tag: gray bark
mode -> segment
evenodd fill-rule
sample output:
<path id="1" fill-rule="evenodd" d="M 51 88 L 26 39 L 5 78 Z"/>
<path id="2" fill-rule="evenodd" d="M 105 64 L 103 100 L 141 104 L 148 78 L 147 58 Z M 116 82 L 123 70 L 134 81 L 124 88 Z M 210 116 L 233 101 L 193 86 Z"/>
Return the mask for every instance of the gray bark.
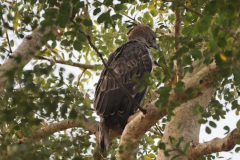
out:
<path id="1" fill-rule="evenodd" d="M 196 104 L 200 105 L 205 108 L 207 107 L 211 99 L 213 94 L 216 90 L 212 88 L 208 88 L 210 89 L 205 90 L 202 95 L 185 103 L 184 103 L 179 107 L 174 110 L 175 115 L 171 117 L 170 123 L 169 121 L 166 125 L 166 126 L 163 137 L 162 138 L 162 143 L 164 143 L 166 148 L 165 151 L 169 150 L 169 156 L 168 156 L 164 154 L 164 150 L 159 149 L 158 153 L 157 160 L 166 160 L 173 159 L 174 156 L 175 158 L 176 159 L 182 160 L 189 159 L 193 159 L 188 155 L 187 150 L 184 154 L 184 150 L 185 146 L 188 150 L 192 144 L 196 144 L 199 143 L 199 135 L 201 124 L 198 123 L 198 120 L 202 117 L 199 113 L 194 115 L 193 108 Z M 174 140 L 170 141 L 170 137 L 174 138 Z M 178 142 L 181 145 L 177 146 Z M 180 140 L 182 137 L 182 141 Z"/>
<path id="2" fill-rule="evenodd" d="M 17 70 L 18 71 L 23 69 L 23 68 L 32 58 L 39 50 L 44 44 L 43 42 L 42 44 L 42 37 L 47 34 L 51 32 L 52 29 L 50 27 L 44 28 L 40 26 L 39 26 L 29 35 L 24 38 L 22 42 L 18 47 L 11 55 L 11 56 L 6 59 L 0 67 L 0 93 L 4 91 L 4 89 L 7 83 L 9 78 L 13 79 L 13 77 Z"/>

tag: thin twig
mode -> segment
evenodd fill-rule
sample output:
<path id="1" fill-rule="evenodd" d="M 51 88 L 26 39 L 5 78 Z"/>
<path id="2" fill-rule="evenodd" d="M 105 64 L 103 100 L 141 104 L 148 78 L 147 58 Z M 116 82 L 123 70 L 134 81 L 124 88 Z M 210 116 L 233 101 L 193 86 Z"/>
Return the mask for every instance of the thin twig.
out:
<path id="1" fill-rule="evenodd" d="M 13 53 L 11 48 L 9 38 L 7 30 L 6 32 L 6 36 L 9 48 L 9 49 L 8 53 L 9 52 L 8 56 L 10 56 L 10 53 Z M 4 19 L 3 18 L 2 16 L 1 18 L 3 23 L 5 23 Z M 6 50 L 7 50 L 7 49 L 6 48 Z"/>
<path id="2" fill-rule="evenodd" d="M 202 16 L 204 15 L 199 12 L 193 9 L 178 1 L 177 2 L 178 4 L 185 8 L 185 9 L 190 11 L 200 16 L 200 17 L 204 17 Z"/>
<path id="3" fill-rule="evenodd" d="M 138 21 L 136 19 L 122 13 L 122 15 L 130 19 L 134 22 L 134 21 Z"/>
<path id="4" fill-rule="evenodd" d="M 121 13 L 119 13 L 119 14 L 124 16 L 128 18 L 134 22 L 137 21 L 139 23 L 136 19 L 131 17 L 128 15 Z M 110 8 L 115 9 L 114 7 L 110 7 Z"/>
<path id="5" fill-rule="evenodd" d="M 76 88 L 77 88 L 80 82 L 80 80 L 84 73 L 87 69 L 83 69 L 82 73 L 79 75 Z"/>
<path id="6" fill-rule="evenodd" d="M 152 129 L 149 129 L 150 132 L 154 134 L 159 136 L 160 138 L 164 135 L 160 132 L 156 131 Z"/>
<path id="7" fill-rule="evenodd" d="M 137 106 L 140 111 L 144 113 L 142 114 L 146 114 L 146 109 L 143 109 L 130 94 L 120 81 L 118 80 L 113 70 L 109 68 L 105 61 L 104 60 L 102 56 L 102 53 L 100 53 L 96 46 L 92 43 L 91 38 L 91 37 L 84 32 L 80 30 L 78 31 L 85 35 L 87 39 L 89 44 L 97 54 L 100 58 L 102 62 L 104 65 L 104 66 L 110 74 L 116 81 L 123 93 L 133 102 L 135 106 Z M 73 24 L 77 25 L 72 19 L 71 21 Z"/>
<path id="8" fill-rule="evenodd" d="M 46 49 L 48 49 L 55 54 L 56 57 L 60 60 L 64 61 L 64 59 L 57 53 L 59 52 L 57 52 L 53 49 L 47 44 L 46 45 Z"/>
<path id="9" fill-rule="evenodd" d="M 158 130 L 160 135 L 161 135 L 162 138 L 163 134 L 160 127 L 156 124 L 155 125 L 156 129 Z"/>
<path id="10" fill-rule="evenodd" d="M 34 56 L 35 58 L 43 60 L 46 60 L 50 62 L 54 62 L 57 63 L 71 66 L 78 67 L 85 69 L 93 69 L 99 65 L 92 65 L 84 64 L 73 62 L 71 64 L 67 64 L 65 61 L 61 60 L 54 60 L 50 59 L 40 56 Z"/>
<path id="11" fill-rule="evenodd" d="M 201 17 L 204 17 L 202 16 L 204 15 L 199 12 L 189 7 L 182 3 L 177 0 L 164 0 L 164 2 L 176 2 L 187 10 L 188 10 L 196 14 Z"/>
<path id="12" fill-rule="evenodd" d="M 10 53 L 13 53 L 11 48 L 9 38 L 7 30 L 6 32 L 6 36 L 9 48 Z"/>

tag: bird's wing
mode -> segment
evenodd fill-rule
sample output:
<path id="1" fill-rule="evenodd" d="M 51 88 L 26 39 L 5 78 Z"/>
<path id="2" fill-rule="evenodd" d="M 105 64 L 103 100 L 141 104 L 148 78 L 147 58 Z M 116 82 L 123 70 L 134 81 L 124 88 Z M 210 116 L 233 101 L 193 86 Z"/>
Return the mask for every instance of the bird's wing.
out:
<path id="1" fill-rule="evenodd" d="M 112 69 L 115 73 L 116 77 L 123 85 L 134 98 L 136 98 L 139 104 L 144 94 L 137 89 L 136 88 L 137 82 L 132 80 L 133 76 L 140 79 L 145 72 L 151 72 L 152 68 L 152 62 L 149 48 L 141 42 L 137 41 L 130 41 L 116 49 L 116 51 L 112 53 L 109 57 L 108 64 L 107 62 L 108 67 Z M 128 106 L 129 101 L 130 101 L 128 97 L 122 92 L 119 85 L 106 68 L 102 72 L 96 88 L 95 95 L 94 108 L 97 112 L 98 115 L 105 116 L 111 115 L 117 112 L 121 113 L 133 108 Z"/>

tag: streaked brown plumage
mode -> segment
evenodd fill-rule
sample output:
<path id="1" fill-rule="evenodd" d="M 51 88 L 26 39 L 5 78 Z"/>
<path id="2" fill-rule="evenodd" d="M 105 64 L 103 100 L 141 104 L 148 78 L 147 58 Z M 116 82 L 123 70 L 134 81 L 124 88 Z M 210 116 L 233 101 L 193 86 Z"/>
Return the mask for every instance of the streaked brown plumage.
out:
<path id="1" fill-rule="evenodd" d="M 114 52 L 110 54 L 107 64 L 109 68 L 115 72 L 116 77 L 123 85 L 138 103 L 140 104 L 143 98 L 146 91 L 146 87 L 141 85 L 132 79 L 134 77 L 140 80 L 145 72 L 151 73 L 152 67 L 152 60 L 150 51 L 150 47 L 157 49 L 159 48 L 156 44 L 156 37 L 155 33 L 151 29 L 151 28 L 144 24 L 138 24 L 131 29 L 128 33 L 129 41 L 117 48 Z M 99 144 L 101 152 L 105 152 L 109 146 L 109 142 L 108 138 L 109 134 L 109 129 L 114 128 L 114 126 L 120 125 L 124 129 L 125 126 L 130 115 L 134 114 L 137 108 L 134 104 L 121 90 L 118 83 L 111 75 L 105 67 L 102 72 L 96 88 L 95 95 L 94 108 L 100 117 L 99 136 Z M 145 87 L 144 89 L 141 88 Z"/>

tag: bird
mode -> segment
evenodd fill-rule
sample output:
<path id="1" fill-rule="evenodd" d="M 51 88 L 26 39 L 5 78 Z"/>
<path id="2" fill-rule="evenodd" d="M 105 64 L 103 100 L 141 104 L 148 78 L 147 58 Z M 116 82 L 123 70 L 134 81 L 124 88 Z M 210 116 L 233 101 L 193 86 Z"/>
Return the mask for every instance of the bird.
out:
<path id="1" fill-rule="evenodd" d="M 99 140 L 98 145 L 100 149 L 101 153 L 106 153 L 110 145 L 109 138 L 109 129 L 114 129 L 117 125 L 124 129 L 127 123 L 129 116 L 133 115 L 137 110 L 138 108 L 128 96 L 123 92 L 119 83 L 119 81 L 122 85 L 134 99 L 139 105 L 140 105 L 143 98 L 147 90 L 147 86 L 137 82 L 137 80 L 141 79 L 145 73 L 151 73 L 153 66 L 153 62 L 151 54 L 150 48 L 159 49 L 159 48 L 156 42 L 156 35 L 154 31 L 147 25 L 143 23 L 139 23 L 131 26 L 133 27 L 127 33 L 128 37 L 128 41 L 120 46 L 113 52 L 109 55 L 108 60 L 106 64 L 107 68 L 105 67 L 102 71 L 96 87 L 94 99 L 94 108 L 96 112 L 100 117 L 99 134 Z M 110 71 L 114 72 L 114 78 Z"/>

